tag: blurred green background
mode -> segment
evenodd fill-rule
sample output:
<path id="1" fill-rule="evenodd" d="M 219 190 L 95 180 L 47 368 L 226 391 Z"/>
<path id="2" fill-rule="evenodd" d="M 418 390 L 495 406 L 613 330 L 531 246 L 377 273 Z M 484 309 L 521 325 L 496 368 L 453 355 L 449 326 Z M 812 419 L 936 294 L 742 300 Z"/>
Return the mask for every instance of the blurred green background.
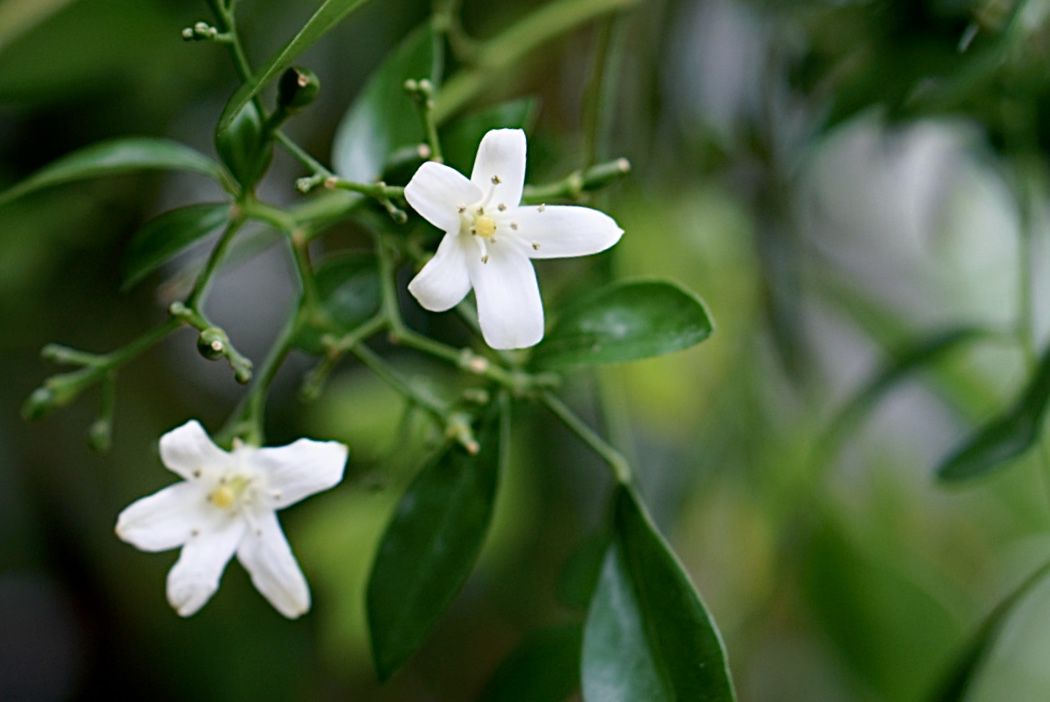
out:
<path id="1" fill-rule="evenodd" d="M 977 485 L 947 491 L 934 483 L 931 469 L 975 424 L 1003 409 L 1025 380 L 1024 355 L 1010 336 L 1024 313 L 1017 294 L 1024 260 L 1034 263 L 1034 341 L 1042 348 L 1050 327 L 1045 161 L 1050 2 L 1030 0 L 1011 24 L 1011 0 L 894 0 L 846 1 L 650 0 L 608 26 L 619 53 L 601 157 L 631 159 L 633 176 L 596 199 L 627 231 L 617 249 L 596 259 L 543 263 L 538 271 L 548 307 L 571 298 L 601 274 L 671 277 L 702 295 L 717 321 L 717 334 L 694 350 L 580 377 L 566 394 L 631 456 L 648 502 L 721 627 L 743 700 L 920 700 L 928 697 L 985 613 L 1050 554 L 1047 465 L 1038 450 Z M 98 408 L 96 394 L 34 425 L 19 418 L 19 405 L 52 369 L 37 354 L 51 340 L 98 352 L 118 347 L 163 318 L 163 304 L 202 251 L 192 252 L 154 285 L 119 294 L 121 257 L 134 230 L 157 212 L 220 195 L 193 177 L 150 174 L 66 186 L 21 200 L 0 212 L 0 700 L 125 698 L 255 700 L 472 700 L 481 697 L 502 660 L 540 631 L 581 622 L 586 595 L 572 579 L 602 533 L 610 485 L 604 467 L 542 409 L 515 407 L 512 459 L 480 565 L 421 653 L 387 685 L 374 681 L 364 625 L 363 592 L 372 551 L 397 496 L 432 446 L 432 437 L 396 395 L 361 368 L 345 363 L 318 402 L 300 404 L 296 387 L 310 360 L 297 356 L 282 373 L 270 402 L 269 443 L 304 436 L 344 440 L 352 455 L 344 484 L 281 514 L 287 533 L 314 592 L 314 610 L 299 622 L 284 621 L 252 588 L 241 568 L 232 564 L 217 595 L 197 617 L 181 621 L 164 601 L 164 576 L 177 554 L 141 554 L 113 537 L 116 514 L 131 501 L 173 481 L 155 453 L 158 435 L 194 416 L 216 430 L 240 396 L 226 369 L 205 363 L 185 330 L 120 374 L 113 452 L 93 454 L 83 438 Z M 135 134 L 172 137 L 211 153 L 211 128 L 237 81 L 223 46 L 182 42 L 178 31 L 207 16 L 206 3 L 181 0 L 1 0 L 0 10 L 0 188 L 61 155 L 102 138 Z M 541 104 L 530 138 L 530 181 L 559 178 L 582 163 L 583 91 L 604 20 L 553 42 L 492 85 L 483 102 L 534 94 Z M 325 161 L 339 118 L 372 68 L 431 9 L 426 1 L 388 0 L 368 4 L 299 60 L 322 78 L 322 97 L 288 129 Z M 250 357 L 260 358 L 289 308 L 293 280 L 281 250 L 263 250 L 227 266 L 214 289 L 209 309 Z M 1050 689 L 1050 584 L 1043 584 L 1011 616 L 971 695 L 974 700 L 1046 700 Z M 960 325 L 1007 332 L 945 353 L 837 423 L 851 397 L 900 347 Z M 313 3 L 243 0 L 238 10 L 249 53 L 256 62 L 272 54 L 309 16 Z M 470 33 L 488 37 L 540 3 L 465 1 L 464 22 Z M 260 194 L 274 202 L 292 202 L 300 167 L 281 153 Z M 452 372 L 400 351 L 393 358 L 408 373 L 454 384 Z M 532 674 L 543 677 L 576 664 L 555 644 Z"/>

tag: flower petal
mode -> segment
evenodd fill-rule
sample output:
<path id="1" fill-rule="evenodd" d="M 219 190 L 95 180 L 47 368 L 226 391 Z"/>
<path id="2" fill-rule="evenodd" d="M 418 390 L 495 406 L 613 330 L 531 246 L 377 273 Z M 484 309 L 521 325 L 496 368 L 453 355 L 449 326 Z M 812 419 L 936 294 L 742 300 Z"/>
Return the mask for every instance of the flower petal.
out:
<path id="1" fill-rule="evenodd" d="M 226 565 L 235 552 L 245 530 L 245 521 L 237 514 L 215 511 L 221 518 L 185 543 L 178 560 L 169 572 L 167 580 L 167 599 L 180 616 L 187 617 L 195 613 L 208 601 L 218 588 L 219 582 Z"/>
<path id="2" fill-rule="evenodd" d="M 271 492 L 271 504 L 276 509 L 281 509 L 310 495 L 330 488 L 341 482 L 347 457 L 347 447 L 339 442 L 331 441 L 324 442 L 305 439 L 301 439 L 282 447 L 257 449 L 252 453 L 251 462 L 266 476 L 268 488 Z"/>
<path id="3" fill-rule="evenodd" d="M 509 207 L 517 206 L 521 200 L 524 186 L 526 162 L 526 140 L 524 131 L 520 129 L 498 129 L 487 132 L 480 143 L 472 171 L 471 180 L 483 193 L 489 193 L 491 188 L 495 188 L 492 195 L 488 200 L 492 205 L 503 204 Z"/>
<path id="4" fill-rule="evenodd" d="M 459 241 L 459 234 L 446 234 L 439 245 L 435 255 L 409 283 L 408 290 L 425 309 L 435 312 L 443 312 L 453 307 L 461 301 L 470 290 L 470 279 L 468 273 L 466 258 L 466 249 Z"/>
<path id="5" fill-rule="evenodd" d="M 589 255 L 600 252 L 616 244 L 624 232 L 613 219 L 604 213 L 594 209 L 576 206 L 546 206 L 542 208 L 529 206 L 520 208 L 513 212 L 512 217 L 518 225 L 518 235 L 531 246 L 528 251 L 530 258 L 557 258 Z"/>
<path id="6" fill-rule="evenodd" d="M 229 463 L 229 455 L 211 441 L 203 427 L 194 419 L 162 435 L 159 445 L 161 459 L 165 466 L 188 481 L 200 476 L 199 472 L 212 468 L 221 468 Z"/>
<path id="7" fill-rule="evenodd" d="M 533 346 L 543 338 L 544 314 L 536 276 L 531 261 L 521 249 L 507 238 L 488 247 L 488 261 L 484 264 L 479 256 L 468 256 L 471 281 L 475 289 L 480 327 L 486 343 L 494 349 L 512 349 Z"/>
<path id="8" fill-rule="evenodd" d="M 457 233 L 460 226 L 460 216 L 458 208 L 467 206 L 479 201 L 482 196 L 482 192 L 457 171 L 445 165 L 434 162 L 426 162 L 421 165 L 405 188 L 404 195 L 409 204 L 425 219 L 443 231 Z"/>
<path id="9" fill-rule="evenodd" d="M 206 520 L 205 511 L 208 507 L 205 493 L 199 484 L 184 481 L 175 484 L 134 502 L 120 513 L 116 527 L 118 537 L 144 551 L 154 552 L 167 550 L 182 545 L 191 537 L 193 529 L 198 529 Z"/>
<path id="10" fill-rule="evenodd" d="M 271 509 L 257 514 L 250 532 L 245 534 L 237 550 L 237 557 L 248 572 L 255 587 L 280 613 L 291 619 L 298 618 L 310 608 L 310 594 L 308 586 L 280 526 L 277 516 Z"/>

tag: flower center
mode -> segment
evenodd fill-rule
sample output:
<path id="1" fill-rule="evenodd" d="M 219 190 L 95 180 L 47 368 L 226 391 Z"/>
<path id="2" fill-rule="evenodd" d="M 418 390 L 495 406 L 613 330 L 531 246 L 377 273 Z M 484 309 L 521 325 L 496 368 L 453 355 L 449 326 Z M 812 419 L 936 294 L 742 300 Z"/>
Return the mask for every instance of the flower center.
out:
<path id="1" fill-rule="evenodd" d="M 251 481 L 243 476 L 235 476 L 232 478 L 223 478 L 219 485 L 208 494 L 208 499 L 212 504 L 221 509 L 228 509 L 232 507 L 239 501 Z"/>
<path id="2" fill-rule="evenodd" d="M 480 236 L 487 238 L 492 238 L 496 231 L 496 223 L 494 219 L 486 215 L 481 214 L 474 218 L 473 232 Z"/>

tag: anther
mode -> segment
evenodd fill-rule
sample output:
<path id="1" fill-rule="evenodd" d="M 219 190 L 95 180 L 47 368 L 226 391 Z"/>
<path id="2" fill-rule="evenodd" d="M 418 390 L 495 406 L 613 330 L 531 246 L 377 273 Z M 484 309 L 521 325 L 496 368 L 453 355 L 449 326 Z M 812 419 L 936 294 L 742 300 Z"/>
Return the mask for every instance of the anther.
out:
<path id="1" fill-rule="evenodd" d="M 198 468 L 193 471 L 192 475 L 196 478 L 200 478 L 202 474 L 202 470 Z"/>
<path id="2" fill-rule="evenodd" d="M 478 207 L 476 210 L 477 215 L 482 216 L 480 215 L 484 215 L 484 207 Z"/>
<path id="3" fill-rule="evenodd" d="M 494 175 L 491 177 L 491 181 L 493 185 L 497 185 L 501 183 L 501 180 L 498 175 Z"/>
<path id="4" fill-rule="evenodd" d="M 191 529 L 191 537 L 195 537 L 199 536 L 200 533 L 199 529 L 193 528 L 195 529 Z"/>
<path id="5" fill-rule="evenodd" d="M 545 202 L 544 204 L 540 204 L 537 208 L 537 211 L 541 213 L 545 211 Z"/>
<path id="6" fill-rule="evenodd" d="M 512 222 L 510 225 L 511 229 L 514 230 L 518 230 L 518 225 L 516 222 Z"/>
<path id="7" fill-rule="evenodd" d="M 534 250 L 538 251 L 540 248 L 540 244 L 537 242 L 532 242 L 531 247 L 532 245 L 533 250 Z"/>
<path id="8" fill-rule="evenodd" d="M 477 235 L 477 231 L 475 227 L 471 227 L 470 229 L 470 233 L 475 236 Z"/>
<path id="9" fill-rule="evenodd" d="M 459 211 L 457 212 L 461 214 L 465 213 L 466 209 L 466 207 L 464 206 L 460 206 L 456 209 Z"/>
<path id="10" fill-rule="evenodd" d="M 498 210 L 501 212 L 506 211 L 507 207 L 504 203 L 500 203 L 498 206 Z"/>
<path id="11" fill-rule="evenodd" d="M 489 256 L 486 254 L 481 257 L 481 261 L 483 264 L 487 264 L 489 260 Z"/>

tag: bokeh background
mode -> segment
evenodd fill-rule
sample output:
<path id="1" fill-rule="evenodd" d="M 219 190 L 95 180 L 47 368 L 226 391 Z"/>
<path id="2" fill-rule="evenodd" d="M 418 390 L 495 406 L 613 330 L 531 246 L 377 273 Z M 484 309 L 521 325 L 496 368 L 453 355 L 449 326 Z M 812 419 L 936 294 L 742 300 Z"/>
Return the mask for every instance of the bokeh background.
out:
<path id="1" fill-rule="evenodd" d="M 1047 464 L 1037 451 L 976 484 L 946 491 L 931 476 L 938 461 L 977 423 L 1003 409 L 1026 379 L 1024 356 L 1013 336 L 1024 315 L 1018 290 L 1026 260 L 1035 270 L 1031 325 L 1040 348 L 1050 327 L 1045 161 L 1050 2 L 1029 0 L 1011 25 L 1012 0 L 648 0 L 602 29 L 604 21 L 560 38 L 493 83 L 482 102 L 535 94 L 541 107 L 530 133 L 530 181 L 558 178 L 581 164 L 586 85 L 600 31 L 609 31 L 620 52 L 601 156 L 630 158 L 633 176 L 596 199 L 627 231 L 619 247 L 596 260 L 543 263 L 539 275 L 548 306 L 572 297 L 598 272 L 673 278 L 704 297 L 717 323 L 717 334 L 694 350 L 580 377 L 567 396 L 631 456 L 649 504 L 720 625 L 743 700 L 926 700 L 987 611 L 1050 554 Z M 217 429 L 242 392 L 225 370 L 197 356 L 191 331 L 178 334 L 120 374 L 113 451 L 91 452 L 83 438 L 97 411 L 97 394 L 34 424 L 19 418 L 20 403 L 53 369 L 37 353 L 51 340 L 98 352 L 115 348 L 154 324 L 204 252 L 198 249 L 130 293 L 119 293 L 122 254 L 135 229 L 159 211 L 220 195 L 194 177 L 150 174 L 75 184 L 25 198 L 0 212 L 0 699 L 14 700 L 125 698 L 255 700 L 474 700 L 482 696 L 499 665 L 524 640 L 547 641 L 538 677 L 576 666 L 560 644 L 583 618 L 577 573 L 600 538 L 610 486 L 604 467 L 542 409 L 515 408 L 513 449 L 492 531 L 477 569 L 422 651 L 386 686 L 373 679 L 364 622 L 363 589 L 374 546 L 397 495 L 427 454 L 431 438 L 398 397 L 360 367 L 345 363 L 317 402 L 301 404 L 296 389 L 311 360 L 296 356 L 279 378 L 268 414 L 271 444 L 304 435 L 346 441 L 352 458 L 344 484 L 282 513 L 285 528 L 314 591 L 314 610 L 299 622 L 286 622 L 255 593 L 240 567 L 232 564 L 214 601 L 188 622 L 178 619 L 163 599 L 164 576 L 177 554 L 141 554 L 113 537 L 116 514 L 131 501 L 172 481 L 155 453 L 158 435 L 192 416 Z M 182 42 L 178 31 L 207 16 L 206 3 L 181 0 L 1 0 L 0 5 L 0 186 L 10 185 L 61 154 L 110 136 L 166 135 L 211 153 L 211 128 L 237 81 L 223 46 Z M 430 9 L 426 1 L 386 0 L 367 5 L 300 59 L 322 78 L 322 96 L 288 131 L 326 160 L 335 126 L 370 70 Z M 293 280 L 282 251 L 255 244 L 234 257 L 215 286 L 208 308 L 249 356 L 259 359 L 289 310 Z M 971 695 L 974 700 L 1046 700 L 1050 686 L 1050 583 L 1035 589 L 1009 620 Z M 858 390 L 903 347 L 962 326 L 995 332 L 941 356 L 843 414 Z M 242 0 L 239 13 L 249 53 L 258 63 L 305 22 L 313 3 Z M 540 3 L 465 1 L 467 31 L 488 37 Z M 294 202 L 299 166 L 280 153 L 261 194 L 274 202 Z M 394 353 L 402 368 L 440 384 L 456 377 L 408 353 Z"/>

